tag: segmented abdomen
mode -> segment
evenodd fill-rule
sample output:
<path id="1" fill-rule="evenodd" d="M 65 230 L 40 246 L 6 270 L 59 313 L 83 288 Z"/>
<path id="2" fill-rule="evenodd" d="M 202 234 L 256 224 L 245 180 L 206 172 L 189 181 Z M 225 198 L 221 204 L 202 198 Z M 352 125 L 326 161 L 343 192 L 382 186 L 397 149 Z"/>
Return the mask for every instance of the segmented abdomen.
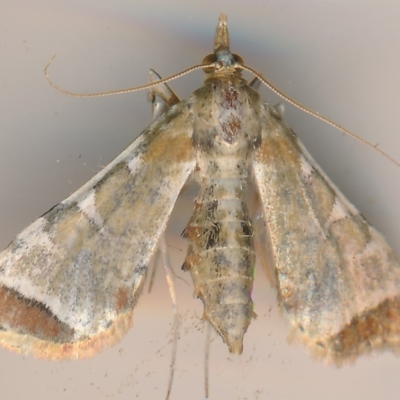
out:
<path id="1" fill-rule="evenodd" d="M 255 261 L 255 254 L 252 241 L 253 231 L 245 203 L 245 196 L 247 185 L 247 180 L 239 174 L 232 177 L 232 169 L 229 177 L 224 177 L 224 166 L 222 161 L 218 167 L 218 177 L 203 177 L 201 191 L 195 202 L 195 210 L 188 225 L 183 234 L 190 241 L 188 251 L 183 269 L 190 270 L 194 284 L 195 293 L 204 303 L 204 316 L 213 326 L 227 344 L 231 353 L 241 353 L 243 348 L 243 337 L 253 317 L 253 304 L 251 298 Z"/>

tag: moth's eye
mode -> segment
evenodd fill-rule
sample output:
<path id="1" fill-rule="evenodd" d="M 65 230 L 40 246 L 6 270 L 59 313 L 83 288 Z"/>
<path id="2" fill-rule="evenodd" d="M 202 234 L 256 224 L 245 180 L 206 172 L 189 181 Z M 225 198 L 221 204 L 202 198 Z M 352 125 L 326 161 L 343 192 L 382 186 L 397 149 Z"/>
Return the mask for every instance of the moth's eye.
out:
<path id="1" fill-rule="evenodd" d="M 239 64 L 244 65 L 244 60 L 240 55 L 236 54 L 233 53 L 232 55 L 235 61 Z"/>
<path id="2" fill-rule="evenodd" d="M 202 64 L 211 64 L 216 62 L 217 60 L 215 53 L 213 53 L 204 57 L 202 61 Z M 232 57 L 235 62 L 236 63 L 242 65 L 244 64 L 244 61 L 242 57 L 237 54 L 231 54 Z M 204 68 L 203 70 L 207 73 L 209 73 L 216 69 L 214 68 Z"/>
<path id="3" fill-rule="evenodd" d="M 216 57 L 214 53 L 210 54 L 209 54 L 203 58 L 202 63 L 203 64 L 210 64 L 215 62 L 216 61 Z"/>
<path id="4" fill-rule="evenodd" d="M 214 53 L 213 53 L 204 57 L 202 61 L 202 64 L 211 64 L 217 61 L 216 57 Z M 203 68 L 203 71 L 206 73 L 211 73 L 216 70 L 215 69 L 215 68 L 210 67 L 208 68 Z"/>
<path id="5" fill-rule="evenodd" d="M 210 64 L 215 62 L 216 60 L 217 62 L 217 58 L 214 52 L 204 57 L 202 61 L 202 64 Z M 234 61 L 242 65 L 244 64 L 244 60 L 243 59 L 240 55 L 236 54 L 232 54 Z"/>

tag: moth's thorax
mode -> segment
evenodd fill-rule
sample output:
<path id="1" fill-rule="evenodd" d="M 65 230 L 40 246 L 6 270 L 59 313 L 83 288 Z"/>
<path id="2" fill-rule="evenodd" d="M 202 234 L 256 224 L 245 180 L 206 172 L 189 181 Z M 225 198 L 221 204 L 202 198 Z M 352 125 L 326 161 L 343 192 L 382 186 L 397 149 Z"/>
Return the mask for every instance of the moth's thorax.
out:
<path id="1" fill-rule="evenodd" d="M 226 74 L 222 76 L 215 72 L 206 76 L 205 85 L 194 93 L 194 125 L 193 142 L 194 146 L 204 151 L 219 155 L 234 154 L 241 158 L 259 146 L 261 129 L 260 116 L 261 101 L 259 96 L 238 73 Z"/>

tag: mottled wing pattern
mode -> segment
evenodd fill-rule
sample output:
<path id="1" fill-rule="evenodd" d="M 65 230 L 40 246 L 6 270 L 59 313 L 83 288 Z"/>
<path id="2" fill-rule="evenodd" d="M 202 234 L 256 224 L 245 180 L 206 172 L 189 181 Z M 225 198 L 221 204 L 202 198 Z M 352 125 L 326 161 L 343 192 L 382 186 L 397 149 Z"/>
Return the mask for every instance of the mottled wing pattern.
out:
<path id="1" fill-rule="evenodd" d="M 344 197 L 317 165 L 276 111 L 264 104 L 262 141 L 261 146 L 256 150 L 253 170 L 263 206 L 265 223 L 269 232 L 275 264 L 271 270 L 276 279 L 281 306 L 293 329 L 292 337 L 299 339 L 312 349 L 314 354 L 331 362 L 338 363 L 353 359 L 360 353 L 376 349 L 393 348 L 400 343 L 400 265 L 393 252 L 383 238 Z"/>
<path id="2" fill-rule="evenodd" d="M 0 344 L 12 350 L 20 352 L 31 352 L 40 357 L 51 358 L 79 358 L 89 356 L 118 340 L 132 324 L 132 312 L 143 285 L 148 263 L 166 224 L 180 190 L 196 165 L 192 146 L 191 99 L 174 106 L 154 123 L 118 157 L 80 189 L 25 229 L 0 255 Z"/>

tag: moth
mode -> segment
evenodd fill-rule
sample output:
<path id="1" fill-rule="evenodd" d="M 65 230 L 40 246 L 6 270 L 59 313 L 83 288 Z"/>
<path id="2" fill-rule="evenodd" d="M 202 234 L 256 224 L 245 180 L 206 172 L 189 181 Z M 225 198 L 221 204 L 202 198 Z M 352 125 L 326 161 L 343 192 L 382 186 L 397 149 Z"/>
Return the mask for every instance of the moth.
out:
<path id="1" fill-rule="evenodd" d="M 281 310 L 291 329 L 291 337 L 307 346 L 315 356 L 337 364 L 354 360 L 358 355 L 375 350 L 398 350 L 400 338 L 400 265 L 393 251 L 382 237 L 346 199 L 319 167 L 283 119 L 281 107 L 274 108 L 262 100 L 255 87 L 242 77 L 242 69 L 250 70 L 238 55 L 231 53 L 225 14 L 221 15 L 216 31 L 213 53 L 204 59 L 205 83 L 187 99 L 180 102 L 163 80 L 153 90 L 167 108 L 129 147 L 81 188 L 22 231 L 0 255 L 0 344 L 8 349 L 49 359 L 78 358 L 88 357 L 118 341 L 132 325 L 133 312 L 144 285 L 150 260 L 155 251 L 181 189 L 189 180 L 196 179 L 200 187 L 191 218 L 183 234 L 189 245 L 183 268 L 191 273 L 195 295 L 204 303 L 204 315 L 232 353 L 242 353 L 244 336 L 255 314 L 251 296 L 256 259 L 255 244 L 256 235 L 246 196 L 251 184 L 255 185 L 262 213 L 265 236 L 263 252 L 271 254 L 273 261 L 268 265 L 269 275 L 277 290 Z"/>

